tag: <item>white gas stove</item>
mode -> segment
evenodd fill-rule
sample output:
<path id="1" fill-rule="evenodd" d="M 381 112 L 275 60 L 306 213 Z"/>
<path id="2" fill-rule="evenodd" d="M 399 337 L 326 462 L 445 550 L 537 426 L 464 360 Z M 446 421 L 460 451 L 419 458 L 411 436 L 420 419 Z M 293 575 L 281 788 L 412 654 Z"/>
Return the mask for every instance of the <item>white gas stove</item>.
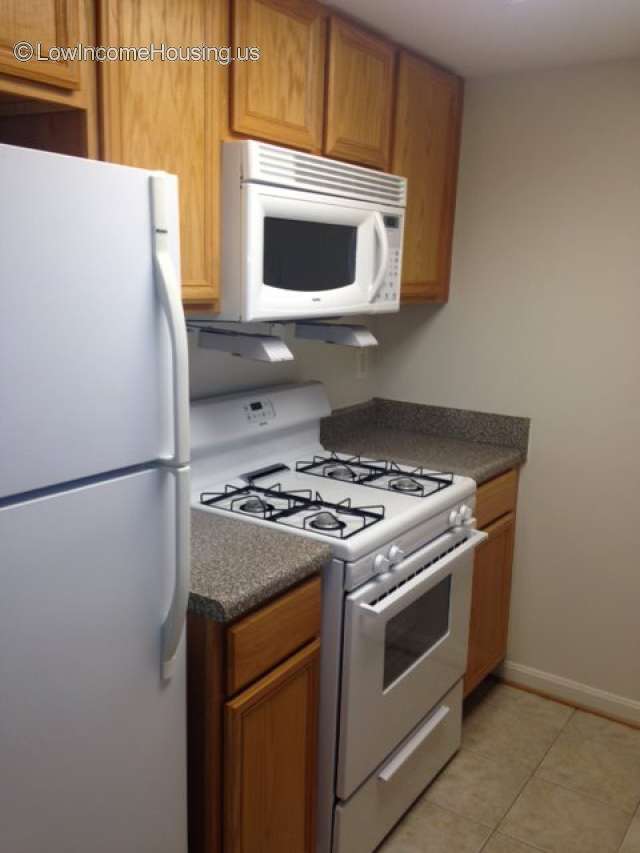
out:
<path id="1" fill-rule="evenodd" d="M 192 405 L 192 506 L 202 510 L 232 514 L 249 522 L 276 526 L 329 544 L 336 557 L 350 563 L 370 554 L 378 558 L 378 568 L 384 568 L 395 538 L 449 509 L 443 528 L 472 521 L 475 483 L 468 478 L 380 460 L 327 451 L 319 444 L 320 418 L 331 412 L 323 387 L 318 382 L 294 386 L 280 386 L 201 400 Z"/>
<path id="2" fill-rule="evenodd" d="M 319 853 L 370 853 L 458 747 L 460 742 L 462 678 L 466 663 L 473 550 L 485 535 L 474 530 L 475 482 L 469 478 L 401 464 L 328 451 L 320 445 L 320 419 L 331 412 L 324 389 L 318 382 L 258 389 L 197 402 L 192 405 L 192 506 L 202 511 L 233 516 L 251 524 L 266 525 L 329 544 L 333 557 L 323 574 L 317 825 Z"/>

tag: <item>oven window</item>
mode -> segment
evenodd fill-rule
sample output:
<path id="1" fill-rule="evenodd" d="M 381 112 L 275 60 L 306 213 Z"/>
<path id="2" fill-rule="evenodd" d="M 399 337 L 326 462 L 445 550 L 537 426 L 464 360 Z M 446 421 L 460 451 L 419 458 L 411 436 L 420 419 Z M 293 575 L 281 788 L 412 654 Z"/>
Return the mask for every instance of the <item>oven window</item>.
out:
<path id="1" fill-rule="evenodd" d="M 322 291 L 340 288 L 353 284 L 355 279 L 357 227 L 269 217 L 264 218 L 264 239 L 263 272 L 264 284 L 287 291 L 309 292 Z"/>
<path id="2" fill-rule="evenodd" d="M 449 627 L 451 577 L 450 575 L 386 623 L 385 633 L 384 688 L 388 687 L 447 634 Z"/>

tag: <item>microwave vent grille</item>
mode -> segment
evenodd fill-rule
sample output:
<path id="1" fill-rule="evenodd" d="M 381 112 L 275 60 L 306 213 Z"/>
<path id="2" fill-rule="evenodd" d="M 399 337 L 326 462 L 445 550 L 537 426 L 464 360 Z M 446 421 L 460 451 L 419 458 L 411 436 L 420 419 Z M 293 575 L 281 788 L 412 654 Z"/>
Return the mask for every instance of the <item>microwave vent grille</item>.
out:
<path id="1" fill-rule="evenodd" d="M 293 150 L 255 142 L 255 147 L 251 153 L 248 172 L 244 176 L 245 180 L 256 181 L 308 191 L 401 207 L 406 207 L 406 179 L 401 177 Z"/>

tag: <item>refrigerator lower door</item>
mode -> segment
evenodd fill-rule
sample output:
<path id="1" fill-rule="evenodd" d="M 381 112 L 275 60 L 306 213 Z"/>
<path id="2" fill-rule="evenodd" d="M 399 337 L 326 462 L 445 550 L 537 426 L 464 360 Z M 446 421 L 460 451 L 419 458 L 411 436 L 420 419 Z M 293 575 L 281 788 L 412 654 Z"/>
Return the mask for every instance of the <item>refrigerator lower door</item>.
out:
<path id="1" fill-rule="evenodd" d="M 161 679 L 161 628 L 172 597 L 175 580 L 175 490 L 172 475 L 156 468 L 0 508 L 0 850 L 15 853 L 50 851 L 72 853 L 186 853 L 186 765 L 185 644 L 183 635 L 171 681 Z"/>
<path id="2" fill-rule="evenodd" d="M 2 283 L 2 308 L 0 320 L 0 498 L 104 474 L 174 455 L 171 349 L 167 317 L 156 284 L 150 171 L 0 144 L 0 184 L 4 198 L 12 201 L 0 209 L 0 272 Z M 179 288 L 179 256 L 177 179 L 167 176 L 163 219 L 167 248 L 175 272 L 173 287 Z"/>

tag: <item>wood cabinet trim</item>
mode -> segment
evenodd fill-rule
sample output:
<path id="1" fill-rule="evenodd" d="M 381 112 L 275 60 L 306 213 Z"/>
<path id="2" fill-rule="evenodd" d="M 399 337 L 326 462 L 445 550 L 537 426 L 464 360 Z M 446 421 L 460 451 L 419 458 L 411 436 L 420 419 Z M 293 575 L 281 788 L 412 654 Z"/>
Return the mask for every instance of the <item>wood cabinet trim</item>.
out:
<path id="1" fill-rule="evenodd" d="M 260 677 L 319 634 L 321 613 L 321 581 L 319 577 L 314 577 L 265 606 L 230 626 L 227 632 L 227 694 L 232 695 Z"/>
<path id="2" fill-rule="evenodd" d="M 200 615 L 189 613 L 187 624 L 187 696 L 188 728 L 189 850 L 200 853 L 218 853 L 222 850 L 223 768 L 224 653 L 225 626 Z"/>
<path id="3" fill-rule="evenodd" d="M 327 82 L 325 112 L 324 152 L 329 156 L 388 170 L 390 159 L 396 48 L 395 44 L 377 36 L 351 21 L 340 16 L 332 15 L 329 20 L 329 42 L 327 62 Z M 340 44 L 377 56 L 385 68 L 383 75 L 386 81 L 386 90 L 381 93 L 380 139 L 368 143 L 353 139 L 343 125 L 341 110 L 341 99 L 345 97 L 343 74 L 347 72 L 341 67 Z"/>

